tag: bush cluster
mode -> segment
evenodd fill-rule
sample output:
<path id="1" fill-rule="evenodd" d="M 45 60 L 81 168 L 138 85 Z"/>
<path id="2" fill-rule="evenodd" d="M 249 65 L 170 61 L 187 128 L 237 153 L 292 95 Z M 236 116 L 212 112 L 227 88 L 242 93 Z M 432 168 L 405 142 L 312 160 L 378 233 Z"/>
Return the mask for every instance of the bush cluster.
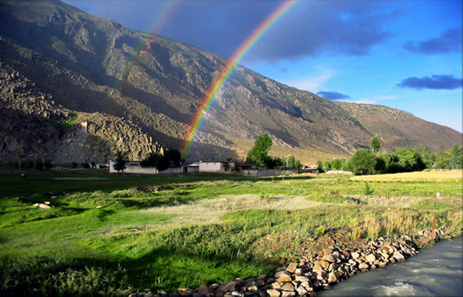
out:
<path id="1" fill-rule="evenodd" d="M 22 169 L 29 169 L 44 170 L 48 170 L 52 168 L 53 166 L 52 162 L 51 161 L 47 159 L 43 160 L 39 158 L 34 161 L 35 160 L 21 160 L 19 164 L 19 168 Z"/>
<path id="2" fill-rule="evenodd" d="M 156 153 L 149 153 L 139 164 L 143 167 L 154 167 L 160 171 L 163 171 L 169 168 L 169 166 L 174 166 L 179 167 L 184 161 L 181 156 L 179 150 L 170 148 L 166 150 L 163 155 Z"/>
<path id="3" fill-rule="evenodd" d="M 346 159 L 338 159 L 317 162 L 317 166 L 320 172 L 331 170 L 341 170 L 350 171 L 357 175 L 391 173 L 418 171 L 426 169 L 463 169 L 463 147 L 456 144 L 450 150 L 446 151 L 442 148 L 439 152 L 432 152 L 429 147 L 422 147 L 418 149 L 412 148 L 398 148 L 395 152 L 385 151 L 380 152 L 364 148 L 359 149 L 350 157 Z"/>

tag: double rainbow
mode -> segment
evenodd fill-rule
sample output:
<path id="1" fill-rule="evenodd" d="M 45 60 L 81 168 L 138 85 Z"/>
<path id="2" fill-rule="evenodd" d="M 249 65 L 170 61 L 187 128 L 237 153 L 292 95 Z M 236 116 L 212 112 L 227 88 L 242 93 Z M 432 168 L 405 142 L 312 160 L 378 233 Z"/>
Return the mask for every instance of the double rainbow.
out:
<path id="1" fill-rule="evenodd" d="M 203 98 L 200 105 L 192 119 L 187 133 L 182 146 L 183 156 L 185 159 L 188 157 L 191 147 L 208 111 L 215 99 L 217 93 L 225 83 L 242 58 L 250 49 L 270 28 L 274 24 L 292 7 L 300 0 L 285 0 L 276 10 L 265 19 L 241 45 L 232 56 L 222 69 L 218 75 L 214 80 Z"/>

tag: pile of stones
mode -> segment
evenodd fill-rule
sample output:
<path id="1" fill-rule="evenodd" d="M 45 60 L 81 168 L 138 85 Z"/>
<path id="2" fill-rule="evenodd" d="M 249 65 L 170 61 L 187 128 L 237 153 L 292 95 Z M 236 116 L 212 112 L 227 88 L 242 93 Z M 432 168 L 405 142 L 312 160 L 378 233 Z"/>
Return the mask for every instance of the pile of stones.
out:
<path id="1" fill-rule="evenodd" d="M 279 297 L 306 296 L 317 296 L 316 292 L 321 290 L 330 289 L 330 285 L 344 280 L 356 274 L 399 262 L 403 262 L 409 257 L 419 253 L 418 248 L 413 241 L 418 237 L 432 235 L 432 229 L 422 231 L 416 236 L 404 235 L 391 238 L 365 239 L 358 247 L 336 246 L 326 246 L 322 252 L 307 252 L 298 263 L 288 263 L 276 269 L 276 273 L 269 275 L 263 275 L 245 280 L 236 278 L 222 284 L 202 285 L 196 289 L 185 288 L 180 290 L 176 293 L 170 294 L 170 297 Z M 149 291 L 141 294 L 132 294 L 131 297 L 146 297 L 157 296 L 164 297 L 168 296 L 164 291 L 159 294 L 153 294 Z M 434 231 L 436 241 L 444 238 L 445 231 L 444 227 Z"/>

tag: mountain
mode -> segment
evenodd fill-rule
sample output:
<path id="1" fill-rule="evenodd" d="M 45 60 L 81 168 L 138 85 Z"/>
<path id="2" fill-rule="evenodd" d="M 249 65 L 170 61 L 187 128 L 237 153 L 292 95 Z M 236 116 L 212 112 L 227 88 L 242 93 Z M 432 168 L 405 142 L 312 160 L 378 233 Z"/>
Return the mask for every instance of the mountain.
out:
<path id="1" fill-rule="evenodd" d="M 140 159 L 149 152 L 168 147 L 180 148 L 191 120 L 210 84 L 227 62 L 226 59 L 190 45 L 173 41 L 160 36 L 127 29 L 113 20 L 95 17 L 61 1 L 0 1 L 0 49 L 2 106 L 1 115 L 7 125 L 0 129 L 3 142 L 3 151 L 12 158 L 39 155 L 62 161 L 91 160 L 104 161 L 111 157 L 116 149 L 128 150 L 132 159 Z M 305 164 L 312 164 L 318 159 L 348 156 L 359 147 L 368 147 L 373 136 L 380 137 L 384 149 L 427 146 L 436 151 L 443 145 L 446 149 L 462 141 L 462 134 L 452 129 L 419 119 L 406 112 L 382 106 L 335 102 L 324 99 L 310 92 L 298 90 L 267 78 L 239 65 L 220 92 L 208 113 L 192 147 L 189 160 L 208 159 L 243 158 L 258 136 L 267 132 L 273 141 L 271 154 L 281 156 L 293 154 Z"/>

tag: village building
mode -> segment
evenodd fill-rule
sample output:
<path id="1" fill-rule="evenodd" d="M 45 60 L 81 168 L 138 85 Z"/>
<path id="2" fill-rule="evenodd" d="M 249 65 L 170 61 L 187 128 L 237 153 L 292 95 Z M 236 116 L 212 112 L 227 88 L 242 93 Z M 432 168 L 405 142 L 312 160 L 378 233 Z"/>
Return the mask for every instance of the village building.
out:
<path id="1" fill-rule="evenodd" d="M 143 174 L 187 174 L 192 173 L 213 172 L 230 173 L 237 170 L 246 175 L 251 176 L 267 176 L 291 174 L 298 174 L 298 169 L 279 169 L 251 170 L 253 165 L 249 163 L 236 163 L 233 161 L 202 161 L 201 161 L 183 165 L 184 166 L 171 166 L 167 169 L 163 171 L 159 171 L 154 167 L 142 167 L 139 161 L 130 161 L 126 163 L 127 168 L 122 173 Z M 109 173 L 118 173 L 114 168 L 114 161 L 111 160 L 109 166 Z"/>

